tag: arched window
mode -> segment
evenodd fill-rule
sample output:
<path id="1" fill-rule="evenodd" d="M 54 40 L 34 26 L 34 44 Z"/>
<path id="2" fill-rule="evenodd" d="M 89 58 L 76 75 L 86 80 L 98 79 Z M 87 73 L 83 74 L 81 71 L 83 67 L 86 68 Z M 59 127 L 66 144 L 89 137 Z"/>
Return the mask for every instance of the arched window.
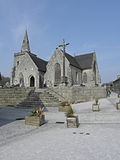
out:
<path id="1" fill-rule="evenodd" d="M 30 87 L 34 87 L 35 85 L 35 78 L 32 76 L 30 76 Z"/>
<path id="2" fill-rule="evenodd" d="M 19 83 L 20 87 L 24 87 L 24 78 L 22 73 L 20 73 L 19 76 Z"/>
<path id="3" fill-rule="evenodd" d="M 78 83 L 78 72 L 76 72 L 76 83 Z"/>
<path id="4" fill-rule="evenodd" d="M 57 85 L 61 83 L 61 68 L 59 63 L 56 63 L 55 66 L 55 85 Z"/>
<path id="5" fill-rule="evenodd" d="M 96 63 L 94 61 L 93 72 L 93 79 L 95 82 L 96 85 Z"/>
<path id="6" fill-rule="evenodd" d="M 86 83 L 87 83 L 87 75 L 85 71 L 83 74 L 83 82 Z"/>

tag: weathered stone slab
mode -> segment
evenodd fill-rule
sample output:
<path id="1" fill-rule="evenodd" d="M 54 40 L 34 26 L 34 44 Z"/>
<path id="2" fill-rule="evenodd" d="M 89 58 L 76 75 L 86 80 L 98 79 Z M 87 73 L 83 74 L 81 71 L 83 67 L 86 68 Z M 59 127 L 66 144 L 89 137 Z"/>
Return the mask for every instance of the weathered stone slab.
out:
<path id="1" fill-rule="evenodd" d="M 29 117 L 31 116 L 26 116 L 25 119 L 25 124 L 27 125 L 40 126 L 44 124 L 45 122 L 45 115 L 40 115 L 42 116 L 33 116 Z"/>
<path id="2" fill-rule="evenodd" d="M 100 111 L 99 104 L 93 104 L 92 107 L 92 111 Z"/>
<path id="3" fill-rule="evenodd" d="M 73 116 L 75 117 L 67 117 L 67 128 L 78 128 L 79 124 L 78 116 Z"/>
<path id="4" fill-rule="evenodd" d="M 116 107 L 119 111 L 120 109 L 120 102 L 116 103 Z"/>

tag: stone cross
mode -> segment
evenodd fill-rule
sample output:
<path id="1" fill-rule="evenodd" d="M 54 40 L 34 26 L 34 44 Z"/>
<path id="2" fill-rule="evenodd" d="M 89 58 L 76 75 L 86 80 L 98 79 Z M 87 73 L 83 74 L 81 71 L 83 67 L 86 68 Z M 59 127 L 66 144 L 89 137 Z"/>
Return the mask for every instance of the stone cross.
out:
<path id="1" fill-rule="evenodd" d="M 62 83 L 66 83 L 65 76 L 65 53 L 66 51 L 65 50 L 67 45 L 69 45 L 69 43 L 65 43 L 65 40 L 63 38 L 63 44 L 62 44 L 57 47 L 62 47 L 63 49 L 63 72 Z"/>

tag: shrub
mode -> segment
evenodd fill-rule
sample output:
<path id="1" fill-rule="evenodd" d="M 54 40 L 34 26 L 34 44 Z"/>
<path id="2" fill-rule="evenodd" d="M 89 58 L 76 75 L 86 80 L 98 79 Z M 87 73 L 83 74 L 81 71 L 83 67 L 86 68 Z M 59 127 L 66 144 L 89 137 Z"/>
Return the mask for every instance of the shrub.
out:
<path id="1" fill-rule="evenodd" d="M 97 98 L 95 98 L 95 104 L 98 105 L 98 103 L 99 99 Z"/>
<path id="2" fill-rule="evenodd" d="M 70 106 L 67 112 L 66 111 L 66 116 L 69 117 L 74 117 L 74 112 L 71 106 Z"/>
<path id="3" fill-rule="evenodd" d="M 34 116 L 40 117 L 38 116 L 43 115 L 44 111 L 43 112 L 44 108 L 37 108 L 39 109 L 35 109 L 32 111 L 33 112 L 27 115 L 31 117 Z"/>
<path id="4" fill-rule="evenodd" d="M 69 106 L 71 104 L 67 101 L 65 101 L 61 103 L 61 106 Z"/>

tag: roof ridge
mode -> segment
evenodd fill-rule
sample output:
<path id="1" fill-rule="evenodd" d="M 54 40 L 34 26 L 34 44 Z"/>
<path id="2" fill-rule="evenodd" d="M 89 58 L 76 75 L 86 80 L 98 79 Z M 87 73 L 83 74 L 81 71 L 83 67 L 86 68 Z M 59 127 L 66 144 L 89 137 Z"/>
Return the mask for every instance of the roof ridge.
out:
<path id="1" fill-rule="evenodd" d="M 49 62 L 45 60 L 40 58 L 35 54 L 34 53 L 30 53 L 30 55 L 32 55 L 39 59 L 44 61 L 45 62 Z"/>
<path id="2" fill-rule="evenodd" d="M 89 53 L 77 55 L 74 57 L 81 56 L 93 54 L 97 53 L 95 52 L 91 52 Z"/>

